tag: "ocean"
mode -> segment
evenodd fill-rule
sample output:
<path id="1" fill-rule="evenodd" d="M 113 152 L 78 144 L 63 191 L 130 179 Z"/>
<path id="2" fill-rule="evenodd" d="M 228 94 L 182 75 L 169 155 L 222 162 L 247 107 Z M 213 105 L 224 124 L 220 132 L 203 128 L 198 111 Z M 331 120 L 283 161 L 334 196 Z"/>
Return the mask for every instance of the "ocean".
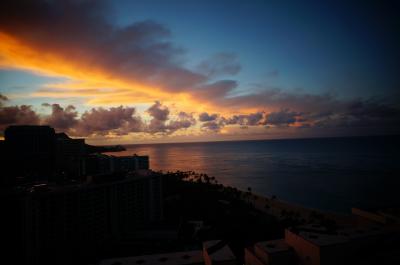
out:
<path id="1" fill-rule="evenodd" d="M 275 195 L 279 199 L 292 203 L 328 211 L 349 213 L 352 207 L 373 208 L 382 208 L 400 206 L 399 192 L 400 160 L 399 150 L 400 144 L 400 136 L 391 136 L 381 137 L 368 137 L 298 139 L 278 140 L 243 141 L 160 144 L 126 145 L 127 151 L 121 152 L 117 155 L 137 154 L 150 156 L 150 165 L 153 170 L 171 171 L 180 170 L 184 171 L 191 170 L 213 176 L 222 184 L 229 185 L 245 190 L 250 187 L 254 193 L 269 196 Z"/>

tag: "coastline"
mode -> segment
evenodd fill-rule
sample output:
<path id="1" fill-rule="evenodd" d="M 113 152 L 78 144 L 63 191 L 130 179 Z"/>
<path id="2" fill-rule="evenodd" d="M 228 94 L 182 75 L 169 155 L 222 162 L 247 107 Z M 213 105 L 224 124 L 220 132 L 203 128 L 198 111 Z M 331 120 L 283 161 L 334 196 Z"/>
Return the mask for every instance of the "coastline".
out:
<path id="1" fill-rule="evenodd" d="M 320 210 L 320 209 L 311 208 L 300 205 L 293 203 L 288 202 L 275 198 L 270 197 L 263 195 L 253 193 L 249 193 L 241 190 L 242 194 L 242 199 L 252 204 L 258 210 L 271 215 L 281 220 L 289 216 L 292 216 L 298 218 L 303 219 L 308 222 L 312 221 L 315 218 L 323 218 L 334 221 L 337 224 L 342 225 L 352 223 L 354 222 L 354 217 L 350 214 L 339 213 Z"/>

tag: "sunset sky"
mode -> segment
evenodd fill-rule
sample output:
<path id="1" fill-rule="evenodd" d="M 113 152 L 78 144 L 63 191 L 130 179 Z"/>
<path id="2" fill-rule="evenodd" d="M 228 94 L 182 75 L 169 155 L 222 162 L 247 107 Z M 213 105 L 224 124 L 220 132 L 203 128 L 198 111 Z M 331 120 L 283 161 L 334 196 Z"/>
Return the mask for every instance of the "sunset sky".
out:
<path id="1" fill-rule="evenodd" d="M 287 138 L 382 134 L 400 134 L 400 7 L 397 1 L 356 1 L 352 4 L 347 1 L 166 1 L 78 1 L 4 0 L 0 5 L 0 131 L 12 124 L 47 124 L 74 137 L 85 137 L 89 143 L 107 144 Z"/>

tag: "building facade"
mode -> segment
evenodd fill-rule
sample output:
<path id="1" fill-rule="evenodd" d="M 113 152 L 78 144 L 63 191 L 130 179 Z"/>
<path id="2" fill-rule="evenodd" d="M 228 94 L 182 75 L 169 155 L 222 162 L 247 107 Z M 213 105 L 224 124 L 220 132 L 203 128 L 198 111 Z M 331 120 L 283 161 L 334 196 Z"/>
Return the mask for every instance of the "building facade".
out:
<path id="1" fill-rule="evenodd" d="M 19 247 L 19 255 L 12 258 L 19 261 L 15 264 L 73 264 L 84 259 L 88 261 L 98 256 L 98 252 L 107 247 L 108 242 L 116 242 L 135 238 L 135 232 L 151 224 L 160 222 L 162 218 L 162 200 L 161 177 L 151 172 L 143 172 L 125 179 L 98 183 L 85 183 L 70 185 L 51 185 L 43 184 L 30 186 L 13 197 L 13 207 L 19 217 L 11 216 L 12 220 L 19 220 L 15 230 L 16 234 L 9 237 L 15 238 Z"/>

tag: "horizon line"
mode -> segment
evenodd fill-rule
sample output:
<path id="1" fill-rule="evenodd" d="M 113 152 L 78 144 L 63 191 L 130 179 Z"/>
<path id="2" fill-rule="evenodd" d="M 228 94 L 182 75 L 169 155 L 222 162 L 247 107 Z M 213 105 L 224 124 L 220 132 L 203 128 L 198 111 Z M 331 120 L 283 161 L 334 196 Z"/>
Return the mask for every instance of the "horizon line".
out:
<path id="1" fill-rule="evenodd" d="M 302 140 L 325 139 L 349 138 L 357 138 L 380 137 L 391 137 L 400 136 L 400 134 L 371 134 L 367 135 L 360 135 L 338 136 L 324 136 L 306 137 L 284 138 L 280 138 L 258 139 L 250 139 L 232 140 L 230 139 L 226 140 L 204 141 L 193 141 L 171 142 L 165 142 L 143 143 L 133 143 L 121 144 L 117 144 L 97 145 L 100 146 L 116 146 L 118 145 L 123 146 L 146 145 L 157 145 L 180 144 L 191 144 L 212 143 L 235 142 L 245 142 L 268 141 L 279 141 Z M 93 145 L 97 146 L 94 143 Z"/>

